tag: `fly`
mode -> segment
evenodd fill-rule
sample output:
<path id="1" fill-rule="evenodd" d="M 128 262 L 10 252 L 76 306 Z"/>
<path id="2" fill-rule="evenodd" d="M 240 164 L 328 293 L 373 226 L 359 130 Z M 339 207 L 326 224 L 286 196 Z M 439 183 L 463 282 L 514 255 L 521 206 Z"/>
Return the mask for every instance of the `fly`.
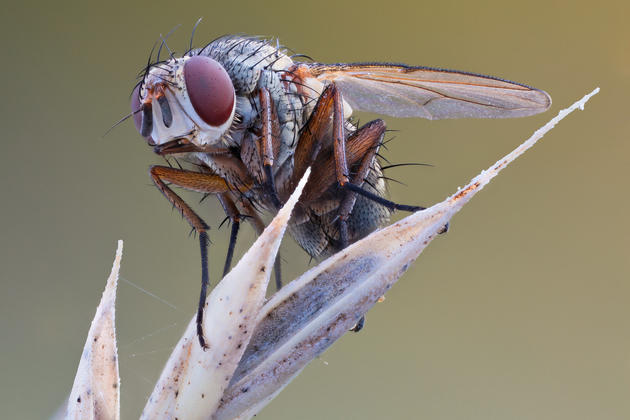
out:
<path id="1" fill-rule="evenodd" d="M 202 284 L 196 322 L 200 345 L 206 349 L 202 325 L 203 311 L 208 286 L 207 237 L 208 226 L 187 203 L 170 188 L 176 186 L 218 198 L 233 226 L 223 273 L 229 271 L 241 220 L 248 219 L 259 234 L 265 228 L 258 211 L 276 212 L 285 202 L 308 167 L 312 167 L 312 173 L 290 221 L 289 232 L 306 252 L 316 258 L 323 258 L 362 238 L 386 223 L 394 210 L 417 211 L 423 207 L 397 204 L 386 199 L 386 182 L 377 156 L 386 128 L 381 118 L 358 127 L 351 119 L 352 111 L 364 111 L 396 117 L 417 117 L 431 119 L 462 118 L 501 118 L 529 116 L 547 110 L 552 100 L 546 92 L 518 83 L 473 73 L 389 63 L 324 64 L 299 60 L 302 56 L 290 56 L 284 48 L 265 39 L 242 36 L 224 36 L 178 57 L 171 53 L 169 59 L 148 64 L 132 94 L 131 109 L 136 128 L 158 155 L 175 157 L 191 166 L 186 169 L 154 165 L 149 170 L 152 181 L 171 204 L 177 208 L 199 236 L 202 265 Z"/>

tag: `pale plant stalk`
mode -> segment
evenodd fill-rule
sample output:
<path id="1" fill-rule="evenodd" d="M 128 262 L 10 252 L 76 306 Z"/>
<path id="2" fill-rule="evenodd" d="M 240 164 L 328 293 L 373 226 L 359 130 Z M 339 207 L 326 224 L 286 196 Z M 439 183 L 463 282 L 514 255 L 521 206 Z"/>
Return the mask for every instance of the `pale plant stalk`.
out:
<path id="1" fill-rule="evenodd" d="M 265 302 L 265 294 L 274 260 L 292 210 L 308 177 L 308 171 L 287 203 L 235 267 L 208 296 L 203 324 L 209 349 L 202 350 L 197 342 L 194 317 L 169 359 L 142 414 L 142 419 L 176 418 L 248 419 L 257 413 L 270 401 L 310 362 L 350 329 L 389 289 L 459 210 L 507 165 L 531 147 L 562 119 L 585 104 L 600 89 L 596 89 L 570 107 L 565 109 L 518 147 L 445 200 L 423 211 L 415 213 L 386 228 L 379 230 L 332 256 L 287 285 Z M 118 376 L 113 311 L 115 282 L 111 277 L 92 325 L 68 405 L 68 418 L 119 418 Z M 93 341 L 96 336 L 103 347 L 100 354 Z M 114 267 L 120 266 L 120 247 Z M 106 325 L 104 329 L 93 331 L 98 324 Z"/>
<path id="2" fill-rule="evenodd" d="M 123 241 L 119 240 L 113 266 L 100 302 L 90 328 L 88 334 L 73 386 L 67 403 L 66 414 L 66 419 L 120 419 L 120 385 L 117 349 L 115 331 L 115 305 L 116 291 L 123 249 Z"/>

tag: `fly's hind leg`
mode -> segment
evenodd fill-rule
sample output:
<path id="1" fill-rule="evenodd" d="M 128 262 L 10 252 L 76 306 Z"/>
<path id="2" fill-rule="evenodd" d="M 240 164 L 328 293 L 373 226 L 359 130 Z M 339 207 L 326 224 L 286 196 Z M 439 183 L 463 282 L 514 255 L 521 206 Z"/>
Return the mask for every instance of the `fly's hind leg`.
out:
<path id="1" fill-rule="evenodd" d="M 317 198 L 336 181 L 340 181 L 340 177 L 348 183 L 349 172 L 347 168 L 348 164 L 352 165 L 359 164 L 358 172 L 352 177 L 352 183 L 361 186 L 368 174 L 373 163 L 385 131 L 385 123 L 381 120 L 376 120 L 369 123 L 360 128 L 346 139 L 344 129 L 345 121 L 343 117 L 342 103 L 340 95 L 334 84 L 329 84 L 322 93 L 309 120 L 303 129 L 294 156 L 295 165 L 293 183 L 297 182 L 308 166 L 313 166 L 311 178 L 303 193 L 303 197 L 306 202 Z M 345 248 L 349 243 L 347 222 L 356 201 L 356 194 L 348 190 L 340 203 L 339 212 L 339 222 L 340 244 L 341 248 Z M 332 119 L 334 155 L 317 158 L 323 143 L 330 133 Z M 365 317 L 361 317 L 352 331 L 359 331 L 363 326 Z M 340 166 L 338 156 L 343 159 Z"/>
<path id="2" fill-rule="evenodd" d="M 343 112 L 343 102 L 340 91 L 332 83 L 334 100 L 333 111 L 333 146 L 335 165 L 335 172 L 338 184 L 347 192 L 340 206 L 339 230 L 341 246 L 346 247 L 349 241 L 347 224 L 348 218 L 352 211 L 356 198 L 355 194 L 361 195 L 392 210 L 401 210 L 413 212 L 423 210 L 424 207 L 398 204 L 366 190 L 362 186 L 373 162 L 385 130 L 384 122 L 377 120 L 372 122 L 361 128 L 346 140 L 345 129 L 345 120 Z M 349 163 L 353 164 L 354 159 L 350 156 L 358 151 L 361 157 L 360 149 L 367 146 L 367 150 L 364 150 L 357 173 L 350 180 Z M 363 315 L 351 330 L 357 332 L 363 328 L 365 320 Z M 370 130 L 374 125 L 374 131 Z"/>
<path id="3" fill-rule="evenodd" d="M 356 162 L 356 158 L 362 156 L 357 172 L 352 177 L 351 182 L 355 185 L 362 186 L 368 176 L 383 138 L 386 127 L 382 120 L 375 120 L 368 123 L 360 128 L 348 138 L 346 151 L 348 156 L 348 160 L 352 166 Z M 356 193 L 347 191 L 339 207 L 339 223 L 340 245 L 343 249 L 349 245 L 348 231 L 348 219 L 354 207 L 356 200 Z M 365 314 L 357 322 L 351 331 L 358 332 L 364 327 L 365 321 Z"/>
<path id="4" fill-rule="evenodd" d="M 207 174 L 161 166 L 152 166 L 149 171 L 152 180 L 159 190 L 167 199 L 182 215 L 199 235 L 202 271 L 202 282 L 196 322 L 198 339 L 202 348 L 208 348 L 203 332 L 203 314 L 209 280 L 208 267 L 208 252 L 207 247 L 208 241 L 207 230 L 209 229 L 207 225 L 182 198 L 177 195 L 167 184 L 168 183 L 190 190 L 205 193 L 221 194 L 226 192 L 230 189 L 224 179 L 214 174 Z"/>
<path id="5" fill-rule="evenodd" d="M 344 130 L 345 121 L 343 113 L 343 103 L 341 94 L 336 87 L 334 93 L 333 126 L 334 155 L 335 161 L 335 169 L 337 181 L 341 187 L 349 191 L 365 196 L 365 197 L 393 210 L 400 210 L 412 212 L 425 209 L 423 207 L 398 204 L 365 190 L 360 186 L 350 181 L 346 148 L 346 142 Z"/>
<path id="6" fill-rule="evenodd" d="M 317 123 L 310 129 L 318 134 L 306 138 L 311 140 L 312 146 L 304 148 L 307 149 L 305 162 L 298 166 L 299 149 L 305 135 L 303 133 L 295 153 L 296 168 L 294 175 L 306 169 L 308 165 L 313 165 L 311 179 L 304 189 L 302 200 L 308 202 L 320 196 L 335 182 L 343 189 L 366 197 L 392 210 L 401 210 L 414 212 L 425 208 L 423 207 L 398 204 L 361 188 L 362 180 L 358 185 L 351 181 L 348 166 L 360 162 L 369 151 L 376 141 L 380 141 L 381 133 L 375 134 L 371 131 L 384 130 L 384 123 L 380 120 L 376 120 L 362 127 L 346 139 L 345 124 L 341 94 L 334 83 L 330 83 L 321 95 L 313 114 L 321 107 L 322 115 L 316 119 Z M 318 150 L 317 145 L 321 140 L 321 134 L 322 128 L 328 128 L 328 120 L 332 114 L 333 150 L 333 158 L 316 159 Z M 370 137 L 357 140 L 352 139 L 358 136 Z M 364 128 L 369 126 L 369 130 L 363 132 Z M 307 151 L 312 151 L 313 155 L 309 155 Z M 311 116 L 309 124 L 315 117 Z M 320 107 L 321 102 L 325 104 Z"/>
<path id="7" fill-rule="evenodd" d="M 373 164 L 384 134 L 386 128 L 385 123 L 381 120 L 375 120 L 368 123 L 360 128 L 348 138 L 346 146 L 347 157 L 352 166 L 359 161 L 359 166 L 357 171 L 353 176 L 351 180 L 352 184 L 361 187 L 367 178 Z M 339 223 L 340 245 L 342 249 L 349 245 L 348 226 L 348 220 L 356 201 L 356 194 L 351 191 L 347 191 L 339 207 Z"/>

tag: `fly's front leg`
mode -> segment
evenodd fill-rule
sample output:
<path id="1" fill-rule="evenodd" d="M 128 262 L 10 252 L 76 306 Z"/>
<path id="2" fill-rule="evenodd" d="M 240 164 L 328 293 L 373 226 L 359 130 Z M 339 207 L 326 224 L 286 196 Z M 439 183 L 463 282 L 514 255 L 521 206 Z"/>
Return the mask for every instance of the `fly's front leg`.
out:
<path id="1" fill-rule="evenodd" d="M 274 146 L 279 140 L 273 133 L 278 131 L 273 128 L 279 126 L 278 118 L 274 110 L 270 93 L 266 88 L 262 87 L 259 91 L 259 98 L 261 106 L 262 132 L 262 137 L 261 158 L 265 174 L 265 178 L 273 205 L 279 209 L 282 205 L 278 196 L 275 184 L 275 178 L 273 174 L 274 152 Z"/>
<path id="2" fill-rule="evenodd" d="M 205 193 L 220 193 L 228 191 L 227 183 L 219 176 L 212 174 L 208 174 L 162 166 L 151 166 L 149 171 L 152 180 L 157 187 L 167 199 L 182 215 L 196 232 L 200 234 L 207 232 L 208 228 L 207 224 L 193 211 L 191 207 L 166 184 L 167 182 L 189 190 Z"/>
<path id="3" fill-rule="evenodd" d="M 203 314 L 209 280 L 208 267 L 208 252 L 207 247 L 208 241 L 207 230 L 209 229 L 207 225 L 182 198 L 177 195 L 166 183 L 170 183 L 192 191 L 217 194 L 226 192 L 230 189 L 224 179 L 214 174 L 207 174 L 161 166 L 151 166 L 150 175 L 154 183 L 171 204 L 177 209 L 199 235 L 201 256 L 202 282 L 196 322 L 198 339 L 202 348 L 208 348 L 204 338 L 203 329 Z"/>

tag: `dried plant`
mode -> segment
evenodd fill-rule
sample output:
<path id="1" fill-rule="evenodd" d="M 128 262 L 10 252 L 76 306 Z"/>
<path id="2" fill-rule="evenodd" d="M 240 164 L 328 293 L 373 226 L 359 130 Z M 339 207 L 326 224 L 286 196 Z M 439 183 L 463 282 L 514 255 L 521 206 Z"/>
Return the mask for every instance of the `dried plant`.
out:
<path id="1" fill-rule="evenodd" d="M 265 294 L 274 260 L 293 208 L 306 182 L 308 171 L 287 203 L 235 267 L 213 290 L 206 299 L 204 328 L 209 348 L 205 351 L 199 346 L 193 318 L 169 359 L 142 413 L 142 418 L 182 418 L 247 419 L 256 414 L 270 401 L 310 362 L 350 329 L 387 291 L 449 221 L 453 215 L 506 166 L 534 144 L 568 114 L 584 105 L 600 89 L 596 89 L 554 118 L 513 151 L 484 171 L 447 199 L 423 211 L 415 213 L 388 227 L 375 232 L 324 261 L 287 285 L 266 301 Z M 113 270 L 89 333 L 67 408 L 67 418 L 119 418 L 119 385 L 114 324 L 114 305 L 116 281 L 122 250 L 122 240 L 119 245 Z"/>
<path id="2" fill-rule="evenodd" d="M 115 305 L 116 291 L 122 255 L 123 241 L 119 240 L 115 258 L 110 276 L 107 281 L 106 287 L 89 330 L 75 379 L 68 401 L 66 415 L 66 419 L 120 419 L 120 386 L 115 328 Z"/>

